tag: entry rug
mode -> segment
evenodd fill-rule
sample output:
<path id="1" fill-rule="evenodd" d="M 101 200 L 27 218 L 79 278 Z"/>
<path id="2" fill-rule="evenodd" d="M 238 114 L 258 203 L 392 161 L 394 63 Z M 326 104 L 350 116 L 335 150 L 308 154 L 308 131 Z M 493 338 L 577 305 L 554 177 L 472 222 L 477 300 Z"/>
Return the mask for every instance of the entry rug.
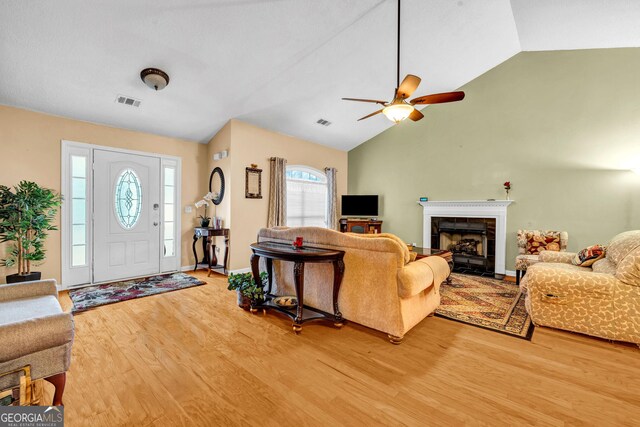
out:
<path id="1" fill-rule="evenodd" d="M 95 307 L 124 301 L 158 294 L 205 284 L 205 282 L 184 273 L 175 273 L 173 274 L 166 274 L 143 278 L 109 283 L 105 284 L 86 287 L 69 291 L 69 295 L 73 303 L 73 313 L 81 312 Z"/>
<path id="2" fill-rule="evenodd" d="M 444 283 L 440 287 L 441 299 L 441 304 L 436 311 L 437 316 L 446 318 L 506 334 L 525 339 L 530 340 L 533 333 L 534 327 L 525 307 L 525 296 L 515 283 L 484 277 L 452 273 L 450 284 Z"/>

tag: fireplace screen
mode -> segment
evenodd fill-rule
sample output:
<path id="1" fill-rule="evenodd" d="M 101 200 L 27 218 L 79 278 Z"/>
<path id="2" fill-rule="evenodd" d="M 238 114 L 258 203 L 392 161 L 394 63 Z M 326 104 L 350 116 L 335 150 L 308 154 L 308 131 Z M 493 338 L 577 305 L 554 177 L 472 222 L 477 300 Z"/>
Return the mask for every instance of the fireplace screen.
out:
<path id="1" fill-rule="evenodd" d="M 431 240 L 433 248 L 448 250 L 453 253 L 454 271 L 463 272 L 470 272 L 480 274 L 493 274 L 495 270 L 495 219 L 487 218 L 457 218 L 433 217 L 432 222 L 432 236 Z"/>

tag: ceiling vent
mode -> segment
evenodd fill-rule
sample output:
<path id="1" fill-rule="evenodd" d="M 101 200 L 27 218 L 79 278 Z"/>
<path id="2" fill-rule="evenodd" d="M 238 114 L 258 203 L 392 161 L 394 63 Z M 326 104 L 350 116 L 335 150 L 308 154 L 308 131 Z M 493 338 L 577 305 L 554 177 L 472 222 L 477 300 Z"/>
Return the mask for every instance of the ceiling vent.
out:
<path id="1" fill-rule="evenodd" d="M 117 103 L 131 106 L 135 107 L 139 107 L 141 103 L 141 100 L 136 99 L 123 95 L 119 95 L 115 98 Z"/>
<path id="2" fill-rule="evenodd" d="M 320 119 L 315 123 L 317 123 L 323 126 L 328 126 L 332 123 L 324 119 Z"/>

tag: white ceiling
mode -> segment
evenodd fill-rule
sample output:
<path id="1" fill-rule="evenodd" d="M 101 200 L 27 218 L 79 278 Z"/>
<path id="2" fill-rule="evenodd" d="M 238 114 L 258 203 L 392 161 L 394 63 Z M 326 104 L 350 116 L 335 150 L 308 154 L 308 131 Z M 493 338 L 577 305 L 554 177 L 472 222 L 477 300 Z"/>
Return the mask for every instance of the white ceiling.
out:
<path id="1" fill-rule="evenodd" d="M 377 106 L 341 101 L 342 96 L 389 99 L 395 87 L 395 50 L 396 0 L 112 0 L 108 2 L 93 0 L 4 0 L 0 6 L 0 103 L 103 124 L 203 142 L 207 142 L 230 118 L 237 118 L 262 127 L 345 150 L 353 148 L 392 125 L 382 115 L 359 123 L 356 119 L 375 110 Z M 541 50 L 640 46 L 640 0 L 621 0 L 403 0 L 401 74 L 417 74 L 424 80 L 415 95 L 454 90 L 523 50 Z M 138 77 L 141 68 L 160 67 L 172 77 L 168 88 L 156 93 L 145 87 Z M 138 109 L 114 103 L 118 93 L 143 100 Z M 327 128 L 315 123 L 320 117 L 333 123 Z"/>

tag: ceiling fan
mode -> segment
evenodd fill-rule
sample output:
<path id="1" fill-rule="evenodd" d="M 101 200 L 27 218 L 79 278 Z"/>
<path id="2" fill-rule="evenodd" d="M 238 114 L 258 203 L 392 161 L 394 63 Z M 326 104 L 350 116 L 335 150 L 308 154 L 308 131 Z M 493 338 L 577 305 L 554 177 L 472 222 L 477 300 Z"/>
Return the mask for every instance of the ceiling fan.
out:
<path id="1" fill-rule="evenodd" d="M 343 100 L 374 103 L 384 106 L 383 108 L 357 120 L 360 121 L 382 113 L 393 122 L 398 123 L 408 118 L 414 121 L 421 120 L 424 116 L 414 105 L 431 104 L 435 104 L 459 101 L 465 98 L 465 94 L 461 91 L 442 93 L 422 96 L 406 101 L 417 88 L 421 81 L 420 77 L 410 74 L 409 73 L 400 84 L 400 22 L 401 0 L 398 0 L 398 20 L 397 43 L 397 86 L 394 93 L 394 98 L 389 102 L 371 99 L 347 98 L 342 98 Z"/>

